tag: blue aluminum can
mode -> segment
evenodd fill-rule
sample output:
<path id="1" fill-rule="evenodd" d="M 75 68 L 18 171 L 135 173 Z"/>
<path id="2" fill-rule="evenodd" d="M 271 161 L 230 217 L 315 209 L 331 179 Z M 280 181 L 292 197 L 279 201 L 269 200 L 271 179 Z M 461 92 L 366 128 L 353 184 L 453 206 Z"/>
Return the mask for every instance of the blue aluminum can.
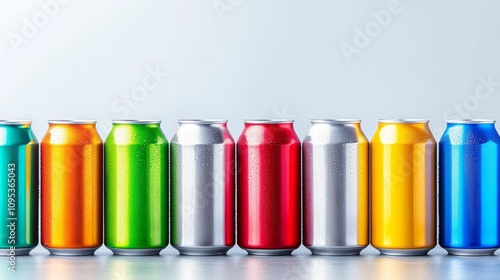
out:
<path id="1" fill-rule="evenodd" d="M 439 226 L 439 243 L 450 255 L 492 255 L 500 246 L 500 138 L 494 126 L 495 120 L 449 120 L 445 131 L 439 143 Z"/>

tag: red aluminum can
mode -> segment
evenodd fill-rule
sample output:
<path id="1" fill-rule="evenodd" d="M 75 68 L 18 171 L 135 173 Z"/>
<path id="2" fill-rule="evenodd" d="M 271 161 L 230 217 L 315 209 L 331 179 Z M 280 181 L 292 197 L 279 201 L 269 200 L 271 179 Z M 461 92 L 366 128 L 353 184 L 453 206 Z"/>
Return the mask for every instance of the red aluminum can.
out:
<path id="1" fill-rule="evenodd" d="M 238 209 L 237 213 L 238 221 L 238 245 L 250 254 L 259 255 L 282 255 L 291 254 L 292 251 L 300 246 L 301 238 L 300 173 L 300 141 L 294 130 L 292 120 L 246 120 L 244 129 L 237 143 L 238 183 Z"/>

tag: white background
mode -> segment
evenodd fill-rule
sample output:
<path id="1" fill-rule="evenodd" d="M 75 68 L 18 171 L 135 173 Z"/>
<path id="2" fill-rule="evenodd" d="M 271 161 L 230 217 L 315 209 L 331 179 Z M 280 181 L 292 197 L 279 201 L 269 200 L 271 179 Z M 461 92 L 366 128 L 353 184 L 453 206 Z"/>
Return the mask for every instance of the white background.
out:
<path id="1" fill-rule="evenodd" d="M 360 118 L 367 137 L 372 137 L 378 118 L 429 118 L 435 135 L 439 139 L 445 124 L 446 112 L 458 105 L 463 106 L 462 117 L 500 118 L 500 1 L 453 1 L 367 0 L 363 1 L 233 0 L 158 0 L 124 1 L 70 0 L 14 1 L 0 0 L 0 119 L 31 119 L 37 136 L 40 141 L 50 119 L 97 119 L 102 137 L 107 136 L 110 119 L 133 118 L 156 118 L 162 120 L 165 135 L 170 140 L 175 132 L 178 118 L 228 118 L 231 134 L 236 139 L 241 132 L 243 118 L 294 118 L 299 138 L 304 139 L 311 118 Z M 362 30 L 371 29 L 370 43 L 346 58 L 340 46 L 344 43 L 355 47 L 356 27 Z M 148 75 L 147 67 L 169 73 L 141 94 L 137 92 Z M 381 26 L 372 14 L 388 9 L 392 5 L 397 11 Z M 497 84 L 488 91 L 484 86 L 478 90 L 482 100 L 475 97 L 475 89 L 482 86 L 479 77 L 489 78 Z M 128 106 L 121 98 L 136 98 Z M 44 9 L 40 3 L 53 3 Z M 456 112 L 449 117 L 461 117 Z"/>

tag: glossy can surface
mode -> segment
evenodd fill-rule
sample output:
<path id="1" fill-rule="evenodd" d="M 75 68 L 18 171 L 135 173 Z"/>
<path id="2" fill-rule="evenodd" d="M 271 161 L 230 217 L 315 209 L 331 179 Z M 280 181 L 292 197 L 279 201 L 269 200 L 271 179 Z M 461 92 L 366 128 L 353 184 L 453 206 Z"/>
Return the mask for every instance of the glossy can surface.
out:
<path id="1" fill-rule="evenodd" d="M 227 120 L 180 120 L 178 129 L 170 144 L 171 150 L 170 158 L 171 164 L 171 189 L 170 193 L 171 207 L 171 243 L 181 254 L 190 255 L 216 255 L 225 254 L 235 243 L 235 143 L 227 128 Z"/>
<path id="2" fill-rule="evenodd" d="M 304 219 L 304 245 L 311 250 L 313 254 L 330 255 L 350 255 L 357 254 L 368 245 L 368 141 L 361 129 L 359 120 L 312 120 L 308 134 L 302 143 Z"/>
<path id="3" fill-rule="evenodd" d="M 238 180 L 238 245 L 250 254 L 273 255 L 289 254 L 301 244 L 300 168 L 300 142 L 293 128 L 293 121 L 285 120 L 254 120 L 245 122 L 245 126 L 237 144 Z"/>
<path id="4" fill-rule="evenodd" d="M 371 164 L 371 244 L 383 254 L 402 255 L 421 255 L 425 254 L 436 245 L 436 142 L 428 126 L 428 120 L 381 120 L 370 144 Z"/>
<path id="5" fill-rule="evenodd" d="M 103 231 L 102 223 L 103 213 L 102 209 L 103 197 L 103 143 L 96 130 L 95 121 L 67 121 L 49 121 L 49 128 L 41 143 L 41 244 L 53 254 L 60 255 L 86 255 L 93 254 L 97 248 L 102 245 Z"/>
<path id="6" fill-rule="evenodd" d="M 0 226 L 0 255 L 12 256 L 27 255 L 38 243 L 38 149 L 39 145 L 31 128 L 31 121 L 13 121 L 1 120 L 0 125 L 0 181 L 5 183 L 0 184 L 0 218 L 2 222 L 2 226 Z"/>
<path id="7" fill-rule="evenodd" d="M 160 121 L 142 120 L 122 120 L 113 122 L 113 127 L 105 142 L 104 148 L 105 178 L 104 196 L 105 200 L 105 245 L 118 255 L 152 255 L 157 254 L 168 245 L 168 143 L 160 127 Z"/>
<path id="8" fill-rule="evenodd" d="M 462 255 L 492 255 L 500 246 L 500 138 L 495 128 L 493 120 L 453 120 L 448 122 L 447 127 L 439 143 L 439 167 L 440 213 L 439 244 L 451 254 Z"/>

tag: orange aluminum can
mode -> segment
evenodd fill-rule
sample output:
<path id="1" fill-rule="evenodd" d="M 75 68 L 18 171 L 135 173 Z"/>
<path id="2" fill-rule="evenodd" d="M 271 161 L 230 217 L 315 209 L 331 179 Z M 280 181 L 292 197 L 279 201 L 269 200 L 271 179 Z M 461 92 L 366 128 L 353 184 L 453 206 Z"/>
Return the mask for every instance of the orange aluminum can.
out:
<path id="1" fill-rule="evenodd" d="M 96 121 L 57 120 L 59 121 L 49 121 L 49 127 L 41 143 L 41 243 L 52 255 L 92 255 L 103 243 L 103 143 L 96 129 Z"/>
<path id="2" fill-rule="evenodd" d="M 436 142 L 428 126 L 428 120 L 397 119 L 395 120 L 380 120 L 374 136 L 370 144 L 371 162 L 371 244 L 383 254 L 392 255 L 426 255 L 436 244 Z"/>

